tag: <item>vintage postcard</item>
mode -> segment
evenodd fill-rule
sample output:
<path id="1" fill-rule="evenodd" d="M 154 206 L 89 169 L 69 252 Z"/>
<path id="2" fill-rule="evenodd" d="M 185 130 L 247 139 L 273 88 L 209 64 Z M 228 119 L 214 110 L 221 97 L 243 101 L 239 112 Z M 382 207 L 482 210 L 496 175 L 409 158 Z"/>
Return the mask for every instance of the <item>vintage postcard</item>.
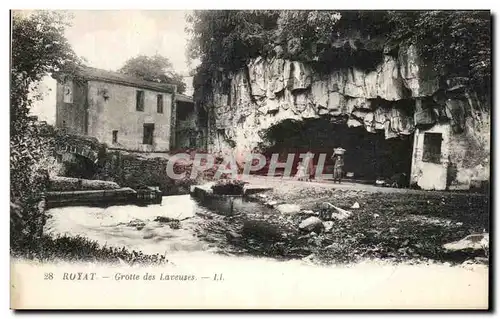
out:
<path id="1" fill-rule="evenodd" d="M 11 10 L 10 129 L 10 286 L 11 309 L 489 309 L 489 267 L 491 120 L 491 11 L 441 11 L 333 10 L 172 10 L 58 11 Z"/>

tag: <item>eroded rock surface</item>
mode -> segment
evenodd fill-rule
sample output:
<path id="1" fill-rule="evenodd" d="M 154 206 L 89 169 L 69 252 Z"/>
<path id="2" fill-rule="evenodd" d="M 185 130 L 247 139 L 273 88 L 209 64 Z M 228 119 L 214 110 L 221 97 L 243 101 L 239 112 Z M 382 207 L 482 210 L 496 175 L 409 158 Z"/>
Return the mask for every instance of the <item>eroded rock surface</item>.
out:
<path id="1" fill-rule="evenodd" d="M 400 50 L 398 58 L 386 54 L 380 63 L 372 70 L 364 70 L 355 66 L 333 69 L 326 74 L 318 72 L 312 64 L 275 58 L 269 59 L 260 57 L 250 60 L 243 69 L 227 76 L 226 81 L 230 81 L 229 90 L 222 85 L 215 85 L 213 94 L 214 122 L 217 132 L 212 132 L 212 137 L 224 141 L 232 140 L 239 148 L 250 149 L 262 140 L 258 132 L 286 119 L 302 120 L 323 117 L 334 117 L 345 116 L 350 127 L 365 126 L 369 132 L 385 129 L 387 138 L 410 134 L 414 131 L 413 110 L 411 104 L 406 105 L 396 103 L 412 99 L 431 96 L 439 89 L 436 78 L 418 58 L 414 47 L 408 47 Z"/>

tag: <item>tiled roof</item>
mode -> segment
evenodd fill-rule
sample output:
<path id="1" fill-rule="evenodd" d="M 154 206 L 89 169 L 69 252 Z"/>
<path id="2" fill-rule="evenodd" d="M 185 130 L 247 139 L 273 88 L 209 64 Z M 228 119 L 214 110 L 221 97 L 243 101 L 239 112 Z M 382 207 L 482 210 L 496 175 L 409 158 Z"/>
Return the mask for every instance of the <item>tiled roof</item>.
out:
<path id="1" fill-rule="evenodd" d="M 177 101 L 190 103 L 194 103 L 193 99 L 194 98 L 183 94 L 177 93 L 176 92 L 175 99 Z"/>
<path id="2" fill-rule="evenodd" d="M 126 75 L 119 73 L 95 68 L 89 67 L 82 67 L 78 70 L 77 74 L 81 77 L 88 80 L 95 80 L 126 85 L 136 87 L 162 92 L 171 93 L 175 92 L 175 85 L 142 80 L 138 78 Z"/>

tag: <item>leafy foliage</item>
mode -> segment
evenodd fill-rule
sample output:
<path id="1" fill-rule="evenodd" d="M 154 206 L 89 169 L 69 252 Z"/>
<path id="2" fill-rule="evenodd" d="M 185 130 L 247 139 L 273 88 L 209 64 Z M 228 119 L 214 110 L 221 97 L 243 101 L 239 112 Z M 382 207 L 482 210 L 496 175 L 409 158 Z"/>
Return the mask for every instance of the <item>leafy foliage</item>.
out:
<path id="1" fill-rule="evenodd" d="M 158 55 L 150 57 L 144 55 L 140 55 L 126 61 L 123 67 L 118 72 L 137 77 L 149 81 L 172 84 L 177 85 L 177 92 L 183 94 L 186 89 L 186 84 L 184 83 L 182 75 L 174 72 L 172 64 L 168 58 Z"/>
<path id="2" fill-rule="evenodd" d="M 387 23 L 391 25 L 392 31 L 389 35 L 391 41 L 401 44 L 409 44 L 416 43 L 422 56 L 431 62 L 436 72 L 442 76 L 467 76 L 478 86 L 489 86 L 491 75 L 491 19 L 489 11 L 415 11 L 409 12 L 389 11 L 387 15 Z"/>
<path id="3" fill-rule="evenodd" d="M 383 51 L 385 47 L 392 51 L 400 45 L 416 44 L 424 59 L 431 61 L 440 76 L 469 76 L 475 84 L 484 85 L 489 82 L 491 69 L 491 24 L 489 11 L 366 11 L 266 10 L 251 10 L 241 11 L 195 11 L 188 19 L 191 39 L 188 49 L 188 58 L 200 60 L 201 64 L 197 70 L 193 85 L 198 88 L 209 85 L 211 79 L 222 78 L 219 74 L 238 69 L 244 66 L 249 59 L 257 56 L 270 57 L 276 56 L 296 60 L 328 63 L 330 61 L 352 63 L 360 63 L 368 57 L 373 56 L 373 51 L 365 55 L 361 49 Z M 371 42 L 378 45 L 371 48 L 364 46 L 362 42 Z M 352 58 L 353 54 L 362 54 L 356 58 Z M 376 43 L 378 38 L 384 39 L 380 43 Z"/>
<path id="4" fill-rule="evenodd" d="M 10 161 L 11 183 L 10 193 L 11 201 L 11 240 L 33 240 L 33 237 L 40 236 L 43 225 L 43 208 L 38 207 L 41 192 L 47 187 L 48 178 L 47 161 L 49 151 L 53 144 L 51 130 L 46 126 L 40 123 L 29 114 L 33 101 L 41 97 L 32 94 L 43 77 L 50 73 L 60 71 L 63 67 L 70 68 L 80 63 L 64 36 L 64 30 L 68 23 L 68 16 L 59 12 L 39 11 L 26 16 L 15 12 L 12 18 L 11 86 L 10 99 Z"/>

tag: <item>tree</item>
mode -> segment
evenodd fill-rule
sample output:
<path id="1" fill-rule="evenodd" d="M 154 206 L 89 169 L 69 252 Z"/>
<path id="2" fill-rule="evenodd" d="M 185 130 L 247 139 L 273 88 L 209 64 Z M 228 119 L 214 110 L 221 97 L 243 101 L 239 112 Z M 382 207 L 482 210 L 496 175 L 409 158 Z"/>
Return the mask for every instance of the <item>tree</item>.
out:
<path id="1" fill-rule="evenodd" d="M 327 64 L 352 63 L 362 63 L 376 54 L 369 52 L 368 56 L 362 52 L 356 56 L 335 44 L 337 40 L 350 39 L 355 33 L 362 34 L 364 39 L 382 38 L 379 54 L 383 51 L 384 43 L 396 49 L 400 45 L 415 44 L 419 49 L 422 57 L 430 62 L 442 77 L 459 76 L 469 77 L 478 88 L 489 86 L 491 75 L 491 20 L 489 11 L 348 11 L 304 10 L 236 10 L 226 11 L 196 11 L 188 17 L 189 26 L 188 31 L 191 35 L 187 56 L 201 60 L 194 84 L 208 86 L 211 78 L 220 77 L 218 73 L 232 71 L 243 67 L 248 60 L 257 56 L 270 57 L 278 55 L 291 60 L 322 62 Z"/>
<path id="2" fill-rule="evenodd" d="M 69 16 L 59 12 L 38 11 L 28 15 L 15 12 L 12 17 L 12 28 L 10 112 L 10 162 L 11 184 L 10 193 L 11 201 L 17 209 L 13 210 L 15 222 L 10 224 L 14 228 L 11 232 L 12 236 L 30 237 L 38 235 L 42 226 L 39 222 L 43 214 L 37 207 L 41 192 L 45 190 L 47 179 L 47 173 L 44 167 L 48 150 L 52 141 L 43 134 L 44 127 L 28 114 L 34 100 L 41 97 L 29 94 L 35 91 L 42 78 L 50 73 L 59 71 L 63 68 L 70 68 L 80 63 L 64 36 L 64 30 L 68 26 Z"/>
<path id="3" fill-rule="evenodd" d="M 456 76 L 468 76 L 479 91 L 489 90 L 491 75 L 491 16 L 489 11 L 452 11 L 389 11 L 387 21 L 391 26 L 390 40 L 399 44 L 416 44 L 422 56 L 432 64 L 436 72 L 443 77 Z"/>
<path id="4" fill-rule="evenodd" d="M 183 80 L 183 76 L 173 71 L 173 66 L 169 59 L 160 55 L 156 55 L 149 57 L 144 55 L 140 55 L 126 61 L 122 68 L 119 69 L 119 72 L 125 74 L 137 77 L 149 81 L 172 84 L 177 85 L 177 92 L 183 94 L 186 89 L 186 85 Z"/>

